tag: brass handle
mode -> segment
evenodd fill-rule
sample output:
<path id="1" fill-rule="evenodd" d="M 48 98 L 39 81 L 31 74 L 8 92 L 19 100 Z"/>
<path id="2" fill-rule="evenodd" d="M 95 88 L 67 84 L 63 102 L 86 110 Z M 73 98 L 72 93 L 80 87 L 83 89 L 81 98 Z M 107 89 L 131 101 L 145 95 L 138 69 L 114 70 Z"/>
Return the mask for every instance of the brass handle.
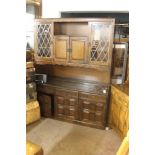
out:
<path id="1" fill-rule="evenodd" d="M 72 52 L 72 49 L 68 48 L 70 49 L 67 49 L 67 52 Z"/>

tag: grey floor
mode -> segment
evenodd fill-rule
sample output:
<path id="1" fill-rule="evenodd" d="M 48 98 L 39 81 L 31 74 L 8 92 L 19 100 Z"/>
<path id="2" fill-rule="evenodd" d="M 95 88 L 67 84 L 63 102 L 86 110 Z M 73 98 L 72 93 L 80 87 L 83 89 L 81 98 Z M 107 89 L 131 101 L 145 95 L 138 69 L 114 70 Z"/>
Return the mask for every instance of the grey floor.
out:
<path id="1" fill-rule="evenodd" d="M 121 141 L 118 135 L 112 130 L 108 130 L 108 131 L 97 129 L 69 123 L 46 118 L 47 119 L 42 119 L 39 121 L 28 126 L 27 127 L 27 139 L 39 145 L 41 145 L 44 151 L 44 155 L 116 155 L 116 153 L 120 145 Z"/>

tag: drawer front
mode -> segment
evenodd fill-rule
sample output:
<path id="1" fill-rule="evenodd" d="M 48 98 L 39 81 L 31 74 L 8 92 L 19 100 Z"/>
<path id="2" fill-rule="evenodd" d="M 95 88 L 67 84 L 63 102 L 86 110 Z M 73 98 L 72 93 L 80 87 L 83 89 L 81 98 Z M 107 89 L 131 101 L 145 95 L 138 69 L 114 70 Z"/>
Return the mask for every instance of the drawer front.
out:
<path id="1" fill-rule="evenodd" d="M 45 85 L 37 85 L 37 91 L 42 92 L 48 94 L 52 94 L 53 95 L 55 91 L 55 88 L 51 86 Z"/>
<path id="2" fill-rule="evenodd" d="M 78 92 L 76 91 L 72 91 L 60 89 L 56 89 L 56 95 L 61 96 L 69 97 L 73 97 L 77 98 L 78 96 Z"/>
<path id="3" fill-rule="evenodd" d="M 102 102 L 106 102 L 107 96 L 105 95 L 99 95 L 87 93 L 81 92 L 79 92 L 79 98 L 84 99 L 86 99 L 94 101 Z"/>
<path id="4" fill-rule="evenodd" d="M 65 109 L 64 105 L 58 104 L 57 103 L 57 108 L 56 115 L 60 116 L 64 116 L 65 114 Z"/>
<path id="5" fill-rule="evenodd" d="M 61 96 L 55 96 L 55 115 L 59 117 L 64 117 L 65 115 L 65 98 Z"/>
<path id="6" fill-rule="evenodd" d="M 74 120 L 77 119 L 77 108 L 74 106 L 65 106 L 65 112 L 66 118 Z"/>
<path id="7" fill-rule="evenodd" d="M 77 110 L 78 112 L 78 100 L 75 98 L 68 98 L 61 96 L 55 96 L 55 102 L 56 112 L 56 116 L 60 117 L 64 119 L 70 119 L 74 120 L 77 119 L 78 115 Z"/>
<path id="8" fill-rule="evenodd" d="M 66 98 L 66 100 L 65 105 L 70 106 L 76 106 L 78 101 L 77 98 Z"/>
<path id="9" fill-rule="evenodd" d="M 102 125 L 104 124 L 105 114 L 105 103 L 101 102 L 96 102 L 88 100 L 80 99 L 79 100 L 79 107 L 80 107 L 79 111 L 80 115 L 80 119 L 81 121 L 93 124 L 97 124 Z"/>
<path id="10" fill-rule="evenodd" d="M 98 110 L 95 114 L 95 119 L 96 123 L 101 123 L 105 120 L 103 120 L 104 117 L 103 112 L 99 111 Z"/>

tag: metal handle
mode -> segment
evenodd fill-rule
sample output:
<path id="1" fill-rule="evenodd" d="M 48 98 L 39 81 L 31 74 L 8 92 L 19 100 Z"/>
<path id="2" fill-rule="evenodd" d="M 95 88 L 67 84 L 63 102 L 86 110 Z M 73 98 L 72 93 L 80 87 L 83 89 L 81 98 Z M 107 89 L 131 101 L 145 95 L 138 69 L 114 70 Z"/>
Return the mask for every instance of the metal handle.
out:
<path id="1" fill-rule="evenodd" d="M 70 47 L 68 50 L 67 48 L 67 52 L 72 52 L 72 49 Z"/>

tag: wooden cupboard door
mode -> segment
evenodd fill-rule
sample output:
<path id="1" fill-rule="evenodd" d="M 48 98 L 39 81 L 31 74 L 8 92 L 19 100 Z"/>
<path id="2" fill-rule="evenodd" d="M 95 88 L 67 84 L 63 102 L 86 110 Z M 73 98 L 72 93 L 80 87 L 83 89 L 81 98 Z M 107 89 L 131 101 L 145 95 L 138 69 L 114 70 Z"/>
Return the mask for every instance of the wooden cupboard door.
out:
<path id="1" fill-rule="evenodd" d="M 68 48 L 69 50 L 69 37 L 67 36 L 55 36 L 54 39 L 54 59 L 55 61 L 68 62 L 69 60 L 69 53 Z"/>
<path id="2" fill-rule="evenodd" d="M 70 37 L 70 62 L 85 63 L 86 63 L 87 57 L 87 46 L 88 42 L 87 41 L 87 37 Z"/>
<path id="3" fill-rule="evenodd" d="M 65 98 L 61 96 L 55 96 L 55 116 L 57 117 L 64 118 L 65 116 Z"/>
<path id="4" fill-rule="evenodd" d="M 113 38 L 114 32 L 114 21 L 107 21 L 103 22 L 89 22 L 90 32 L 90 41 L 89 39 L 90 44 L 89 61 L 91 64 L 100 65 L 111 65 L 112 53 Z"/>
<path id="5" fill-rule="evenodd" d="M 51 61 L 53 58 L 53 22 L 47 21 L 43 21 L 41 22 L 36 22 L 35 25 L 35 32 L 34 30 L 35 37 L 34 35 L 35 39 L 33 40 L 35 40 L 34 45 L 34 56 L 36 61 Z"/>
<path id="6" fill-rule="evenodd" d="M 110 120 L 109 118 L 110 127 L 114 128 L 120 136 L 122 138 L 126 135 L 128 130 L 129 130 L 129 118 L 128 114 L 129 116 L 128 105 L 128 96 L 127 98 L 125 94 L 125 96 L 121 96 L 124 94 L 121 94 L 118 92 L 113 88 L 112 89 L 111 100 L 110 115 L 109 114 Z"/>
<path id="7" fill-rule="evenodd" d="M 52 115 L 52 108 L 51 103 L 52 105 L 51 96 L 46 95 L 41 93 L 38 93 L 38 99 L 40 106 L 41 111 L 41 115 L 45 117 L 51 117 Z"/>
<path id="8" fill-rule="evenodd" d="M 128 110 L 126 106 L 121 106 L 120 110 L 119 121 L 119 126 L 118 127 L 123 136 L 123 137 L 127 134 L 128 128 Z"/>
<path id="9" fill-rule="evenodd" d="M 56 117 L 57 117 L 69 120 L 74 120 L 78 118 L 78 104 L 77 91 L 72 91 L 60 89 L 56 89 L 55 104 L 56 110 L 55 108 L 56 113 Z"/>
<path id="10" fill-rule="evenodd" d="M 106 111 L 105 104 L 107 103 L 101 102 L 97 102 L 95 105 L 95 122 L 98 124 L 103 125 L 105 122 L 105 117 Z"/>
<path id="11" fill-rule="evenodd" d="M 104 103 L 99 102 L 91 101 L 85 99 L 81 99 L 79 100 L 80 108 L 80 120 L 84 122 L 98 125 L 103 126 L 105 119 L 104 121 L 105 117 L 105 112 Z"/>
<path id="12" fill-rule="evenodd" d="M 112 98 L 111 114 L 110 125 L 115 128 L 118 129 L 119 122 L 120 108 L 117 103 L 116 99 L 114 98 Z"/>

